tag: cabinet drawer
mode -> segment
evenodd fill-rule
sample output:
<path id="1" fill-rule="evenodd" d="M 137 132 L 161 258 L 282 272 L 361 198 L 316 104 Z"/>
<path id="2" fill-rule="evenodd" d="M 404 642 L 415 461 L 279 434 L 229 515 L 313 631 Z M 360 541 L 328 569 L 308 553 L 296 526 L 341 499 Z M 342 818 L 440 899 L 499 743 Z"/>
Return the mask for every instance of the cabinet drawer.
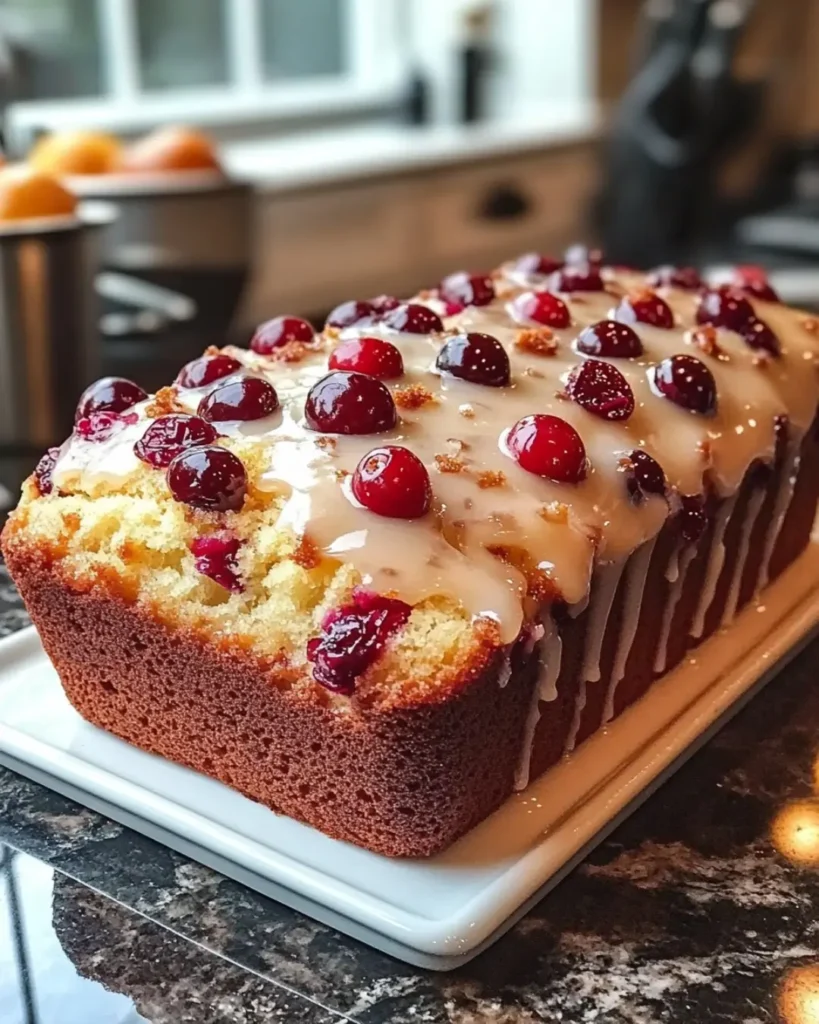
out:
<path id="1" fill-rule="evenodd" d="M 526 158 L 513 159 L 478 168 L 443 173 L 428 181 L 424 204 L 428 257 L 437 264 L 448 261 L 453 264 L 463 261 L 471 267 L 480 268 L 482 259 L 491 264 L 529 247 L 545 248 L 552 238 L 564 238 L 577 232 L 584 219 L 595 181 L 595 157 L 588 149 Z"/>

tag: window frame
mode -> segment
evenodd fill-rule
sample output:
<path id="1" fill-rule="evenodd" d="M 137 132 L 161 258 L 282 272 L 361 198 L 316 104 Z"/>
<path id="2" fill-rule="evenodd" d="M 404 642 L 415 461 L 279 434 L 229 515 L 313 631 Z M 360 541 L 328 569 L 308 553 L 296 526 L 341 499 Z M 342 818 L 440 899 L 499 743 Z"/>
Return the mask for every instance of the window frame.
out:
<path id="1" fill-rule="evenodd" d="M 347 0 L 350 14 L 345 27 L 349 70 L 344 74 L 265 82 L 261 46 L 261 0 L 226 0 L 227 58 L 230 80 L 225 84 L 176 90 L 144 90 L 140 83 L 136 10 L 137 0 L 96 0 L 103 51 L 105 95 L 87 99 L 29 100 L 12 103 L 7 113 L 7 131 L 11 141 L 26 145 L 35 131 L 82 127 L 128 133 L 147 129 L 161 122 L 178 121 L 208 127 L 260 119 L 284 119 L 329 114 L 376 106 L 398 99 L 406 73 L 406 59 L 400 44 L 400 0 Z"/>

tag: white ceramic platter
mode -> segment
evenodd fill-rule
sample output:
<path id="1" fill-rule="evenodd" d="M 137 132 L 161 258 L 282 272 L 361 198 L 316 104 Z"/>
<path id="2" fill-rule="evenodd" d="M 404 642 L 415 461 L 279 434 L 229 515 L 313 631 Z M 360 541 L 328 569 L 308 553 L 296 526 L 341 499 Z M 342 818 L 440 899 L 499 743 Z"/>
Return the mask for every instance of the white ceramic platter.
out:
<path id="1" fill-rule="evenodd" d="M 466 962 L 494 941 L 554 885 L 813 636 L 819 621 L 819 548 L 815 545 L 765 592 L 764 602 L 746 609 L 730 628 L 712 638 L 621 717 L 440 856 L 427 860 L 391 860 L 329 838 L 304 825 L 277 815 L 211 779 L 138 750 L 85 723 L 70 706 L 32 628 L 0 641 L 0 762 L 317 919 L 415 965 L 446 971 Z"/>

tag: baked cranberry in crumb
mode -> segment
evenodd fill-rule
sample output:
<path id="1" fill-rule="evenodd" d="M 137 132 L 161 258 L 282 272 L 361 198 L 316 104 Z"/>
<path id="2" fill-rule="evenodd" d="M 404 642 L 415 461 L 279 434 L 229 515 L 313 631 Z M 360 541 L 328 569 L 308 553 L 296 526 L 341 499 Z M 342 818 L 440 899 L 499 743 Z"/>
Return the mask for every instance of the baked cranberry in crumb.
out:
<path id="1" fill-rule="evenodd" d="M 231 592 L 242 593 L 245 588 L 238 571 L 237 556 L 241 546 L 241 540 L 227 530 L 195 538 L 189 547 L 194 556 L 196 570 Z"/>
<path id="2" fill-rule="evenodd" d="M 612 314 L 613 319 L 621 322 L 630 323 L 639 322 L 660 328 L 669 329 L 674 326 L 674 316 L 672 310 L 664 300 L 654 292 L 647 291 L 631 296 L 625 296 L 620 302 Z"/>
<path id="3" fill-rule="evenodd" d="M 692 267 L 678 267 L 671 265 L 662 265 L 647 273 L 647 282 L 652 287 L 671 287 L 683 290 L 697 291 L 704 284 L 698 271 Z"/>
<path id="4" fill-rule="evenodd" d="M 604 283 L 598 267 L 590 264 L 580 264 L 567 265 L 549 276 L 549 291 L 568 293 L 574 292 L 604 291 Z"/>
<path id="5" fill-rule="evenodd" d="M 199 402 L 198 413 L 203 419 L 213 422 L 238 421 L 251 421 L 261 419 L 273 414 L 279 407 L 278 395 L 272 384 L 261 378 L 246 376 L 219 385 Z"/>
<path id="6" fill-rule="evenodd" d="M 702 292 L 696 312 L 697 323 L 710 323 L 717 327 L 728 329 L 741 334 L 746 326 L 754 319 L 755 315 L 753 308 L 748 300 L 738 288 L 728 285 L 722 285 Z"/>
<path id="7" fill-rule="evenodd" d="M 743 339 L 750 348 L 764 351 L 775 358 L 781 354 L 781 348 L 778 336 L 774 332 L 767 323 L 755 317 L 745 326 L 742 332 Z"/>
<path id="8" fill-rule="evenodd" d="M 484 274 L 470 274 L 464 270 L 449 275 L 439 284 L 439 296 L 443 301 L 456 303 L 465 306 L 482 306 L 490 304 L 495 296 L 495 289 L 491 276 Z"/>
<path id="9" fill-rule="evenodd" d="M 522 468 L 536 475 L 560 482 L 577 483 L 585 478 L 587 471 L 587 463 L 585 447 L 577 431 L 565 420 L 549 414 L 534 414 L 522 418 L 510 430 L 506 440 L 507 447 Z"/>
<path id="10" fill-rule="evenodd" d="M 764 268 L 754 265 L 738 265 L 733 271 L 733 284 L 747 294 L 762 300 L 772 302 L 781 302 L 780 298 L 770 283 Z"/>
<path id="11" fill-rule="evenodd" d="M 372 302 L 365 300 L 349 300 L 333 308 L 326 321 L 326 326 L 342 329 L 348 327 L 363 324 L 373 324 L 378 318 L 378 312 Z"/>
<path id="12" fill-rule="evenodd" d="M 309 428 L 322 433 L 355 434 L 374 434 L 392 429 L 397 423 L 397 412 L 391 393 L 383 383 L 374 377 L 362 373 L 345 371 L 333 371 L 314 384 L 307 396 L 305 406 L 305 418 Z"/>
<path id="13" fill-rule="evenodd" d="M 234 358 L 225 354 L 220 353 L 212 356 L 202 356 L 186 364 L 177 376 L 176 383 L 181 387 L 193 389 L 206 386 L 242 369 L 242 364 Z"/>
<path id="14" fill-rule="evenodd" d="M 436 360 L 436 367 L 444 373 L 473 383 L 494 387 L 507 386 L 510 382 L 510 362 L 508 354 L 499 340 L 488 334 L 477 332 L 470 332 L 449 337 L 441 349 Z"/>
<path id="15" fill-rule="evenodd" d="M 561 298 L 547 291 L 530 291 L 518 295 L 511 304 L 511 311 L 514 318 L 520 323 L 533 322 L 543 326 L 558 329 L 567 328 L 570 324 L 570 313 L 567 305 Z"/>
<path id="16" fill-rule="evenodd" d="M 366 592 L 358 587 L 353 593 L 351 603 L 331 611 L 323 618 L 321 635 L 308 641 L 307 658 L 313 665 L 313 679 L 331 691 L 345 695 L 354 693 L 356 680 L 378 659 L 390 637 L 406 624 L 413 609 L 402 601 Z"/>
<path id="17" fill-rule="evenodd" d="M 569 374 L 566 384 L 566 392 L 571 399 L 592 414 L 609 421 L 621 421 L 629 418 L 634 411 L 635 404 L 633 392 L 626 378 L 613 364 L 595 359 L 588 359 L 575 366 Z"/>
<path id="18" fill-rule="evenodd" d="M 418 334 L 426 334 L 443 331 L 443 324 L 439 316 L 429 307 L 416 303 L 408 303 L 397 306 L 384 315 L 384 323 L 389 327 L 400 332 Z"/>
<path id="19" fill-rule="evenodd" d="M 689 354 L 678 354 L 667 358 L 652 368 L 649 372 L 650 379 L 657 391 L 678 406 L 700 414 L 713 414 L 717 406 L 717 397 L 716 382 L 709 368 L 699 359 Z"/>
<path id="20" fill-rule="evenodd" d="M 391 518 L 410 519 L 419 518 L 428 512 L 432 496 L 430 479 L 427 470 L 419 458 L 407 448 L 395 445 L 388 445 L 371 450 L 361 459 L 354 472 L 352 480 L 352 494 L 366 508 L 379 515 Z"/>
<path id="21" fill-rule="evenodd" d="M 51 493 L 53 489 L 53 471 L 60 453 L 60 448 L 55 446 L 47 450 L 40 459 L 35 468 L 33 473 L 40 495 L 46 495 Z"/>
<path id="22" fill-rule="evenodd" d="M 315 333 L 313 326 L 306 320 L 294 316 L 283 315 L 274 318 L 263 323 L 258 326 L 251 340 L 250 347 L 256 354 L 265 355 L 290 342 L 297 342 L 308 343 L 313 341 Z"/>
<path id="23" fill-rule="evenodd" d="M 708 526 L 708 520 L 705 509 L 704 500 L 698 495 L 680 495 L 681 507 L 679 515 L 680 528 L 683 539 L 690 544 L 694 544 L 698 542 Z"/>
<path id="24" fill-rule="evenodd" d="M 531 252 L 522 255 L 514 262 L 514 270 L 521 274 L 545 276 L 561 268 L 562 262 L 553 258 L 541 254 L 536 252 Z"/>
<path id="25" fill-rule="evenodd" d="M 185 414 L 170 414 L 153 420 L 143 435 L 134 443 L 134 452 L 140 460 L 156 468 L 167 468 L 175 456 L 192 447 L 210 444 L 218 438 L 217 430 L 209 423 L 197 416 Z"/>
<path id="26" fill-rule="evenodd" d="M 655 459 L 642 449 L 634 449 L 628 455 L 629 464 L 626 470 L 626 486 L 630 497 L 635 504 L 640 504 L 647 494 L 664 496 L 666 488 L 666 479 L 663 469 Z"/>
<path id="27" fill-rule="evenodd" d="M 237 510 L 242 507 L 247 487 L 247 477 L 245 469 L 239 458 L 227 449 L 216 446 L 202 446 L 188 449 L 174 457 L 167 470 L 167 479 L 170 491 L 176 501 L 204 510 L 220 512 Z"/>
<path id="28" fill-rule="evenodd" d="M 105 377 L 88 386 L 81 396 L 76 410 L 75 421 L 97 412 L 121 413 L 127 410 L 148 397 L 146 392 L 132 381 L 118 377 Z"/>
<path id="29" fill-rule="evenodd" d="M 129 413 L 121 414 L 106 412 L 93 412 L 88 416 L 79 418 L 75 425 L 75 434 L 86 441 L 94 443 L 101 443 L 108 440 L 121 430 L 127 425 L 138 422 L 138 415 Z"/>
<path id="30" fill-rule="evenodd" d="M 622 358 L 642 356 L 644 350 L 640 339 L 635 330 L 627 324 L 612 320 L 603 320 L 589 326 L 582 331 L 574 343 L 575 350 L 585 355 L 602 356 L 609 358 Z"/>
<path id="31" fill-rule="evenodd" d="M 383 380 L 401 377 L 404 372 L 403 358 L 397 347 L 388 341 L 375 337 L 363 337 L 342 342 L 330 355 L 328 365 L 331 370 L 357 371 Z"/>

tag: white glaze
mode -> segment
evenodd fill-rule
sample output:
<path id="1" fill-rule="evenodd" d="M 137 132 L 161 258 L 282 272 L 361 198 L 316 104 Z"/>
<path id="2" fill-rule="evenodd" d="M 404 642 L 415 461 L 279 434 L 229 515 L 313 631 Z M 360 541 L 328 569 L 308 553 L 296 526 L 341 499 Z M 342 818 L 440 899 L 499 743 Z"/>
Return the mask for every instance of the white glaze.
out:
<path id="1" fill-rule="evenodd" d="M 758 591 L 766 586 L 769 581 L 771 559 L 792 499 L 800 463 L 800 438 L 790 440 L 787 448 L 771 519 L 765 538 L 763 553 L 756 590 Z"/>
<path id="2" fill-rule="evenodd" d="M 758 516 L 766 495 L 766 490 L 757 487 L 752 494 L 748 504 L 745 518 L 742 524 L 737 554 L 733 568 L 731 582 L 721 621 L 723 626 L 731 623 L 735 617 L 744 572 L 749 552 L 751 535 Z"/>
<path id="3" fill-rule="evenodd" d="M 697 605 L 690 629 L 690 635 L 695 638 L 701 637 L 704 630 L 706 615 L 713 601 L 725 560 L 725 548 L 724 537 L 737 501 L 737 493 L 722 503 L 715 516 L 706 571 Z"/>
<path id="4" fill-rule="evenodd" d="M 667 665 L 667 649 L 675 612 L 683 591 L 688 568 L 697 553 L 695 546 L 687 545 L 672 553 L 670 561 L 674 564 L 674 579 L 670 580 L 671 584 L 666 599 L 656 654 L 653 667 L 655 672 L 663 672 Z M 666 578 L 670 579 L 667 571 Z"/>
<path id="5" fill-rule="evenodd" d="M 535 733 L 540 717 L 540 704 L 554 701 L 557 697 L 557 682 L 560 672 L 562 657 L 562 639 L 556 625 L 548 614 L 544 621 L 544 634 L 540 642 L 538 661 L 539 672 L 525 726 L 522 746 L 514 781 L 514 789 L 518 791 L 526 788 L 529 782 L 531 757 Z"/>
<path id="6" fill-rule="evenodd" d="M 600 659 L 603 643 L 614 598 L 626 561 L 622 560 L 617 562 L 598 566 L 591 585 L 588 618 L 584 640 L 584 656 L 581 669 L 581 678 L 587 682 L 598 682 L 601 676 Z"/>

